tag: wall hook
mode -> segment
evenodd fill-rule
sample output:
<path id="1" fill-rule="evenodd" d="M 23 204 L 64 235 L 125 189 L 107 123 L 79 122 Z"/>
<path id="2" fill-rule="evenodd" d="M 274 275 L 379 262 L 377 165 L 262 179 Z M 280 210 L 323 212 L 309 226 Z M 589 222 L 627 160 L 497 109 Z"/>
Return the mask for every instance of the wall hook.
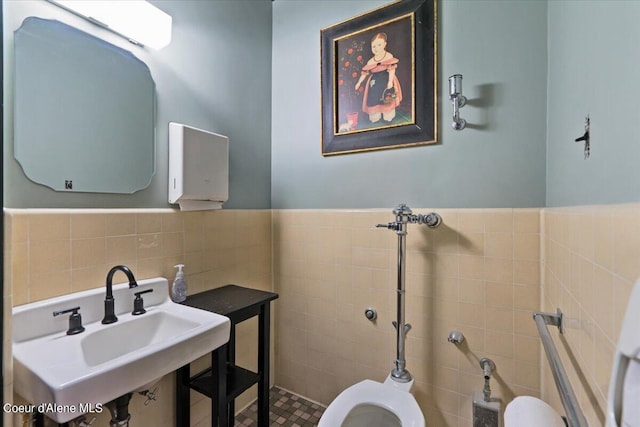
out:
<path id="1" fill-rule="evenodd" d="M 585 119 L 585 132 L 583 136 L 576 139 L 575 138 L 575 142 L 579 142 L 584 141 L 584 157 L 585 159 L 589 158 L 590 154 L 590 118 L 588 114 Z"/>

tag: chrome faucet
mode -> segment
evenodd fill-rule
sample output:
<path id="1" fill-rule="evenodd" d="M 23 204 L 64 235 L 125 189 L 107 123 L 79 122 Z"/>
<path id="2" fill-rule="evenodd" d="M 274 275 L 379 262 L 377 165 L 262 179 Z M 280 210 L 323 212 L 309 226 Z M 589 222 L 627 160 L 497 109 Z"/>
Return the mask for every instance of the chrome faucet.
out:
<path id="1" fill-rule="evenodd" d="M 122 271 L 126 275 L 129 280 L 129 289 L 134 288 L 138 286 L 135 277 L 129 268 L 123 265 L 117 265 L 108 272 L 106 280 L 106 294 L 104 302 L 105 312 L 102 324 L 109 324 L 117 322 L 117 318 L 114 311 L 114 300 L 112 288 L 112 282 L 114 274 L 118 271 Z"/>

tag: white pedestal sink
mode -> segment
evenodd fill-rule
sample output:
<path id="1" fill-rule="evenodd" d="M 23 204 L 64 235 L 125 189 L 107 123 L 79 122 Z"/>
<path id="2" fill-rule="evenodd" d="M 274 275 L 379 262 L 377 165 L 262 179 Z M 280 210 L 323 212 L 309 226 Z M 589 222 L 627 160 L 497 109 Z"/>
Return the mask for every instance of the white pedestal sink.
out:
<path id="1" fill-rule="evenodd" d="M 172 302 L 168 294 L 168 282 L 163 277 L 138 281 L 138 288 L 129 289 L 128 284 L 114 285 L 115 311 L 119 322 L 107 325 L 100 323 L 104 313 L 105 288 L 94 289 L 15 307 L 13 311 L 13 327 L 12 344 L 14 363 L 14 390 L 33 405 L 47 404 L 45 414 L 58 423 L 70 421 L 99 404 L 104 404 L 129 392 L 143 390 L 164 376 L 223 345 L 229 340 L 230 323 L 227 317 Z M 79 306 L 85 331 L 75 335 L 66 335 L 69 314 L 53 317 L 53 312 Z M 134 293 L 153 288 L 153 292 L 143 295 L 146 314 L 132 315 Z"/>

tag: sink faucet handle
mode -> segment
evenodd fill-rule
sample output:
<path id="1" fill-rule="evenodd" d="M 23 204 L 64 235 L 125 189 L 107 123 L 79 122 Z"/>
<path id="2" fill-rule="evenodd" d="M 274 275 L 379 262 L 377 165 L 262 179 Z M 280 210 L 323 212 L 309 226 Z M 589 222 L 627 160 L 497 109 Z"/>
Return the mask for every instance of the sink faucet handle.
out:
<path id="1" fill-rule="evenodd" d="M 56 317 L 63 314 L 70 313 L 72 314 L 69 317 L 69 324 L 68 329 L 66 333 L 68 335 L 74 335 L 82 332 L 86 329 L 82 325 L 82 319 L 80 313 L 79 314 L 80 306 L 72 308 L 66 309 L 53 312 L 53 316 Z"/>
<path id="2" fill-rule="evenodd" d="M 133 307 L 132 315 L 140 315 L 146 313 L 146 311 L 144 308 L 144 302 L 141 296 L 143 294 L 153 292 L 153 289 L 148 289 L 143 291 L 137 292 L 134 293 L 135 297 Z"/>

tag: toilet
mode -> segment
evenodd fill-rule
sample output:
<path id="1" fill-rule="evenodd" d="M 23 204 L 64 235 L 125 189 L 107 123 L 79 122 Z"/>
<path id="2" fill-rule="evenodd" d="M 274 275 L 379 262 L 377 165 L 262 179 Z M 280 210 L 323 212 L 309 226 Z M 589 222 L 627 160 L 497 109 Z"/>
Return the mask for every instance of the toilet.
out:
<path id="1" fill-rule="evenodd" d="M 393 211 L 396 221 L 388 224 L 377 224 L 377 228 L 385 228 L 395 231 L 398 236 L 398 286 L 397 291 L 398 305 L 397 321 L 391 322 L 396 329 L 397 345 L 397 358 L 394 363 L 395 367 L 383 383 L 367 379 L 351 386 L 338 395 L 325 411 L 319 421 L 318 427 L 425 427 L 425 419 L 411 391 L 414 381 L 410 374 L 406 369 L 406 361 L 404 357 L 406 335 L 412 327 L 405 322 L 405 312 L 404 253 L 407 224 L 418 220 L 431 228 L 437 227 L 442 221 L 436 213 L 429 214 L 435 221 L 426 220 L 426 216 L 415 216 L 409 207 L 401 203 Z M 370 320 L 376 319 L 375 309 L 366 309 L 365 316 Z"/>
<path id="2" fill-rule="evenodd" d="M 415 399 L 410 391 L 413 385 L 413 380 L 403 383 L 392 380 L 390 374 L 383 383 L 378 382 L 367 379 L 351 386 L 338 395 L 328 407 L 320 419 L 318 427 L 425 427 L 425 419 Z"/>
<path id="3" fill-rule="evenodd" d="M 605 427 L 640 427 L 640 362 L 640 304 L 640 278 L 635 284 L 628 302 L 613 363 L 607 402 Z M 547 404 L 539 399 L 528 396 L 520 396 L 511 401 L 507 406 L 504 415 L 505 427 L 535 427 L 543 425 L 561 427 L 565 425 L 559 414 Z"/>
<path id="4" fill-rule="evenodd" d="M 640 408 L 638 404 L 640 400 L 640 330 L 638 326 L 640 322 L 640 279 L 635 284 L 628 303 L 614 359 L 608 395 L 606 415 L 606 427 L 640 427 Z"/>

